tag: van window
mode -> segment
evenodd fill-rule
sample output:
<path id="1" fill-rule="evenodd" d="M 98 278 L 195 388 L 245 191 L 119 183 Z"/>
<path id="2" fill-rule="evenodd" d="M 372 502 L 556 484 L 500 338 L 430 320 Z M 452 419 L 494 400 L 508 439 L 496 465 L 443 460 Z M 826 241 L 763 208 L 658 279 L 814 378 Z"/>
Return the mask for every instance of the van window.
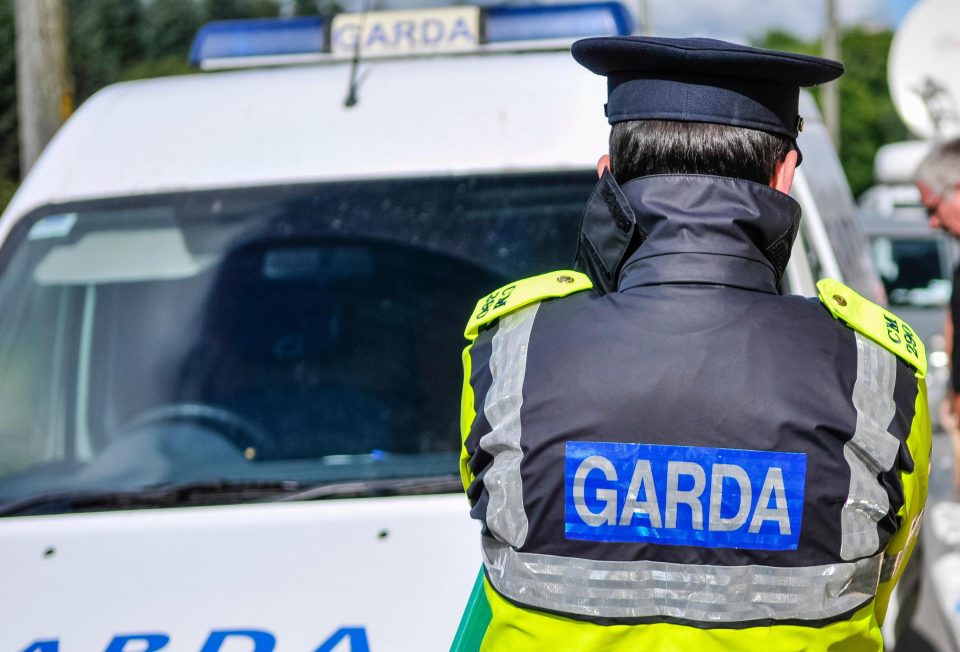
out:
<path id="1" fill-rule="evenodd" d="M 933 238 L 913 238 L 874 236 L 870 242 L 874 261 L 892 305 L 933 306 L 945 306 L 949 301 L 952 283 L 944 272 L 947 266 L 944 260 L 945 251 L 940 240 Z"/>
<path id="2" fill-rule="evenodd" d="M 352 182 L 219 191 L 94 202 L 45 210 L 20 224 L 0 255 L 0 455 L 0 501 L 71 489 L 123 489 L 206 480 L 276 480 L 314 483 L 451 474 L 457 471 L 463 327 L 478 298 L 509 281 L 571 265 L 581 210 L 596 183 L 594 174 L 577 172 Z"/>

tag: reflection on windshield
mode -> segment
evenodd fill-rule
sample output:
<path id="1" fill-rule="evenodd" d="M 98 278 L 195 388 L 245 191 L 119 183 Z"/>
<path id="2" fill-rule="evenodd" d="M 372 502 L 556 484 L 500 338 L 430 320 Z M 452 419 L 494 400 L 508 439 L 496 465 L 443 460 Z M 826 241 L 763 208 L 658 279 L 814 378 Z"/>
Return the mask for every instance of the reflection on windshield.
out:
<path id="1" fill-rule="evenodd" d="M 798 144 L 808 160 L 817 161 L 816 165 L 802 166 L 803 176 L 813 196 L 838 266 L 845 283 L 866 296 L 874 295 L 873 275 L 869 253 L 864 246 L 864 233 L 856 217 L 853 198 L 832 140 L 823 122 L 817 119 L 808 121 L 805 128 L 798 138 Z M 801 103 L 806 104 L 808 113 L 817 114 L 809 95 L 801 93 Z M 822 278 L 822 271 L 811 265 L 816 278 Z"/>
<path id="2" fill-rule="evenodd" d="M 570 265 L 581 208 L 595 181 L 590 174 L 534 175 L 369 182 L 215 192 L 80 205 L 37 216 L 20 226 L 4 249 L 0 298 L 0 501 L 59 491 L 127 490 L 150 485 L 215 480 L 326 482 L 440 475 L 457 471 L 462 326 L 477 299 L 506 281 Z"/>

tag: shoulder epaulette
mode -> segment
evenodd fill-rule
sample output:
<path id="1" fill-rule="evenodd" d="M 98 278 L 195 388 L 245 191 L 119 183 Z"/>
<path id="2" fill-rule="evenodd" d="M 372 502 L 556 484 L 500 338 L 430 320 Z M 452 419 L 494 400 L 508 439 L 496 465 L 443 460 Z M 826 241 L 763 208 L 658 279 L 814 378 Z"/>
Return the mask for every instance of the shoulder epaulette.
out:
<path id="1" fill-rule="evenodd" d="M 833 279 L 822 279 L 817 284 L 820 301 L 835 318 L 843 322 L 849 327 L 861 333 L 902 359 L 917 370 L 921 377 L 926 376 L 927 364 L 925 348 L 920 338 L 910 326 L 890 311 L 864 298 L 848 287 Z"/>
<path id="2" fill-rule="evenodd" d="M 478 301 L 465 330 L 465 337 L 472 342 L 478 335 L 480 328 L 513 311 L 541 300 L 566 296 L 573 293 L 593 288 L 591 280 L 583 273 L 566 270 L 560 270 L 516 281 L 498 289 Z"/>

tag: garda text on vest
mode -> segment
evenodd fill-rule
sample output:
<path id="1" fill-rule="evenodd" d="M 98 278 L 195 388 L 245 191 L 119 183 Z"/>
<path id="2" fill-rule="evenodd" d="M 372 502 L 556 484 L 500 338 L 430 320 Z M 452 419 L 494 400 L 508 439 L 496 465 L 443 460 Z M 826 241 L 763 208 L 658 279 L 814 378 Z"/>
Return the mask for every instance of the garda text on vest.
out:
<path id="1" fill-rule="evenodd" d="M 743 549 L 792 550 L 798 546 L 805 489 L 806 453 L 602 442 L 567 442 L 565 457 L 565 535 L 567 539 L 619 542 L 651 542 L 661 544 Z"/>

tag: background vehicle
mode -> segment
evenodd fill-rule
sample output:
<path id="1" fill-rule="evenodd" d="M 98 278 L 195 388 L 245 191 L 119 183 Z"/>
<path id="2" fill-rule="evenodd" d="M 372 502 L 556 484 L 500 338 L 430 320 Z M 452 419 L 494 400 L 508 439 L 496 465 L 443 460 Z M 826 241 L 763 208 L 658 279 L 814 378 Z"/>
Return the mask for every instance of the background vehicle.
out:
<path id="1" fill-rule="evenodd" d="M 940 417 L 941 405 L 947 391 L 949 379 L 949 363 L 944 336 L 944 323 L 952 289 L 953 268 L 956 260 L 956 246 L 948 237 L 929 228 L 922 210 L 914 208 L 914 216 L 904 216 L 905 208 L 898 210 L 899 218 L 887 218 L 867 213 L 861 213 L 863 226 L 868 237 L 875 266 L 884 284 L 890 308 L 910 324 L 920 336 L 927 348 L 928 366 L 927 384 L 931 418 L 936 429 L 941 427 Z"/>
<path id="2" fill-rule="evenodd" d="M 921 543 L 924 551 L 911 563 L 921 563 L 922 596 L 913 619 L 914 631 L 936 643 L 937 649 L 957 649 L 952 639 L 955 617 L 951 606 L 960 592 L 960 586 L 954 587 L 949 574 L 931 570 L 948 549 L 941 542 L 944 518 L 950 520 L 952 512 L 944 509 L 954 494 L 953 481 L 955 458 L 949 435 L 952 423 L 944 402 L 949 388 L 950 363 L 944 329 L 952 288 L 953 269 L 957 260 L 957 245 L 954 239 L 930 228 L 913 179 L 915 170 L 932 145 L 929 141 L 909 141 L 884 146 L 877 153 L 874 163 L 876 184 L 860 197 L 860 218 L 870 242 L 872 258 L 885 286 L 890 308 L 912 325 L 925 343 L 928 361 L 928 402 L 934 436 L 930 486 Z M 921 643 L 906 641 L 908 648 Z"/>
<path id="3" fill-rule="evenodd" d="M 923 235 L 928 223 L 912 180 L 917 167 L 934 142 L 960 135 L 960 98 L 956 65 L 960 52 L 955 26 L 960 15 L 960 6 L 949 0 L 923 0 L 915 3 L 896 31 L 888 59 L 888 83 L 899 116 L 918 140 L 886 145 L 877 152 L 874 166 L 877 185 L 860 197 L 868 232 L 876 235 L 874 253 L 878 255 L 878 267 L 888 282 L 899 283 L 899 273 L 892 273 L 904 263 L 909 276 L 933 274 L 932 256 L 916 267 L 917 255 L 924 247 L 956 264 L 956 244 L 951 237 L 937 243 L 935 236 Z M 925 290 L 899 292 L 897 298 L 921 305 L 894 307 L 919 328 L 931 333 L 926 339 L 929 364 L 928 385 L 935 428 L 931 461 L 931 473 L 922 535 L 924 574 L 928 591 L 913 622 L 942 650 L 957 649 L 960 638 L 960 586 L 957 570 L 960 565 L 960 503 L 954 480 L 960 447 L 960 436 L 947 418 L 942 420 L 939 399 L 946 392 L 949 359 L 941 332 L 935 332 L 937 321 L 945 318 L 944 292 L 938 289 L 943 284 L 936 281 Z M 877 216 L 902 223 L 894 234 Z M 949 267 L 943 275 L 950 280 Z M 916 285 L 916 279 L 905 285 Z"/>
<path id="4" fill-rule="evenodd" d="M 215 650 L 234 643 L 293 650 L 435 650 L 450 643 L 479 564 L 477 526 L 469 518 L 457 475 L 461 329 L 476 299 L 509 280 L 571 265 L 581 210 L 595 183 L 595 163 L 607 139 L 604 80 L 579 68 L 566 51 L 572 35 L 630 32 L 629 14 L 613 3 L 551 8 L 460 9 L 367 16 L 363 32 L 351 16 L 311 34 L 330 54 L 269 53 L 268 63 L 311 63 L 119 84 L 92 97 L 57 135 L 0 220 L 0 512 L 7 517 L 0 532 L 0 598 L 17 617 L 0 629 L 0 648 L 25 651 L 36 641 L 58 641 L 62 650 L 99 650 L 128 635 L 152 649 Z M 875 299 L 880 291 L 837 159 L 810 97 L 804 95 L 804 162 L 795 190 L 807 216 L 787 275 L 790 290 L 811 295 L 819 272 L 839 278 Z M 417 57 L 429 43 L 355 62 L 323 40 L 408 32 L 424 34 L 437 20 L 448 35 L 484 26 L 487 41 L 450 45 L 445 56 Z M 248 44 L 270 41 L 271 22 L 213 27 L 195 49 L 209 68 L 255 64 Z M 317 21 L 280 24 L 281 29 L 317 28 Z"/>
<path id="5" fill-rule="evenodd" d="M 925 222 L 926 216 L 922 209 L 919 192 L 913 182 L 915 171 L 932 146 L 932 141 L 916 140 L 887 144 L 879 149 L 874 158 L 874 177 L 875 185 L 864 192 L 858 199 L 858 205 L 867 215 L 875 215 L 898 220 Z"/>

